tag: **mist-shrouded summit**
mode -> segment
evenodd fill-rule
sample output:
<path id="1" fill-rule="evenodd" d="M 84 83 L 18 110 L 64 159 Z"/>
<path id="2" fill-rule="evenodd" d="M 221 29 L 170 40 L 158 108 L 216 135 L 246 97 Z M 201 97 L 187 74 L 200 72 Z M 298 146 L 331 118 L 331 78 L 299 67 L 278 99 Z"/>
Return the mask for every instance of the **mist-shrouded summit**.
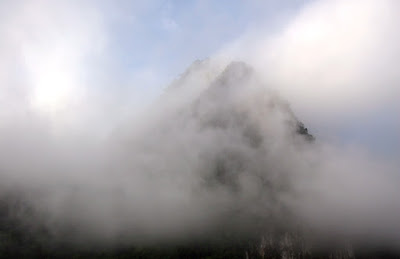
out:
<path id="1" fill-rule="evenodd" d="M 210 60 L 196 62 L 178 79 L 169 86 L 141 125 L 123 128 L 117 149 L 124 154 L 122 162 L 118 160 L 117 165 L 134 165 L 133 173 L 131 167 L 123 168 L 119 172 L 127 171 L 124 177 L 130 177 L 145 186 L 143 192 L 148 193 L 147 207 L 141 211 L 145 217 L 141 226 L 148 226 L 156 235 L 173 233 L 194 236 L 208 234 L 225 223 L 230 224 L 231 229 L 239 227 L 243 233 L 253 226 L 254 219 L 280 217 L 279 213 L 285 195 L 291 195 L 294 172 L 285 166 L 283 154 L 298 153 L 302 145 L 309 145 L 312 138 L 290 110 L 289 105 L 258 81 L 255 71 L 244 63 L 234 62 L 222 69 Z M 148 222 L 152 216 L 157 218 Z M 162 219 L 157 219 L 162 214 Z"/>
<path id="2" fill-rule="evenodd" d="M 156 242 L 171 243 L 192 240 L 213 240 L 225 235 L 236 238 L 263 239 L 266 246 L 266 236 L 303 235 L 306 241 L 323 237 L 324 242 L 341 243 L 342 238 L 361 244 L 378 241 L 391 246 L 399 243 L 400 238 L 396 231 L 400 229 L 395 216 L 400 214 L 400 205 L 395 198 L 399 193 L 389 178 L 375 173 L 394 170 L 348 150 L 342 150 L 314 140 L 286 102 L 271 88 L 260 81 L 257 72 L 243 62 L 233 62 L 224 67 L 214 59 L 196 62 L 166 89 L 162 96 L 141 116 L 120 125 L 105 139 L 77 137 L 75 132 L 61 136 L 55 134 L 31 117 L 31 123 L 20 125 L 8 122 L 0 130 L 0 176 L 2 221 L 16 224 L 36 242 L 43 240 L 81 246 L 104 244 L 112 247 L 116 245 L 145 244 Z M 30 125 L 42 125 L 34 128 Z"/>
<path id="3" fill-rule="evenodd" d="M 210 231 L 221 222 L 225 222 L 230 212 L 239 213 L 238 219 L 246 214 L 260 216 L 277 210 L 285 193 L 290 194 L 292 172 L 282 162 L 281 152 L 296 152 L 296 145 L 307 142 L 306 138 L 296 133 L 300 126 L 287 104 L 257 81 L 254 71 L 244 63 L 233 62 L 220 72 L 207 60 L 195 64 L 168 88 L 152 108 L 137 121 L 123 125 L 106 141 L 99 143 L 89 139 L 83 141 L 72 136 L 66 140 L 50 134 L 45 127 L 28 131 L 12 131 L 12 124 L 2 130 L 2 170 L 1 174 L 3 189 L 18 195 L 41 217 L 34 221 L 49 228 L 51 233 L 60 238 L 73 228 L 83 238 L 112 239 L 122 234 L 140 239 L 168 236 L 190 235 Z"/>

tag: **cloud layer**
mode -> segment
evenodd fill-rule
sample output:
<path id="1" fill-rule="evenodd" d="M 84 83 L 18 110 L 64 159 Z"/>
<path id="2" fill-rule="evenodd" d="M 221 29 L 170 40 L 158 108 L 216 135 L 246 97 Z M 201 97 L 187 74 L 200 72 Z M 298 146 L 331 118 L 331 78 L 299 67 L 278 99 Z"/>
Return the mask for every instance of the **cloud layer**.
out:
<path id="1" fill-rule="evenodd" d="M 334 239 L 347 238 L 360 243 L 375 242 L 397 246 L 400 242 L 398 218 L 400 213 L 399 194 L 395 185 L 398 180 L 398 165 L 355 148 L 321 141 L 310 143 L 296 132 L 298 121 L 288 105 L 274 90 L 289 100 L 295 111 L 315 125 L 342 123 L 365 115 L 379 108 L 388 116 L 387 103 L 397 107 L 395 101 L 399 95 L 397 66 L 399 61 L 397 3 L 393 1 L 318 1 L 309 3 L 274 34 L 265 33 L 258 27 L 210 60 L 194 63 L 183 75 L 169 86 L 161 97 L 139 115 L 116 102 L 127 92 L 113 85 L 125 81 L 119 73 L 102 74 L 107 67 L 101 57 L 107 50 L 108 24 L 104 12 L 93 5 L 79 6 L 76 2 L 59 4 L 44 1 L 39 4 L 24 2 L 7 5 L 10 11 L 3 19 L 0 32 L 4 35 L 0 50 L 4 58 L 0 63 L 1 120 L 0 125 L 0 178 L 2 194 L 16 193 L 34 210 L 34 216 L 17 208 L 15 212 L 29 227 L 44 224 L 54 238 L 91 240 L 108 243 L 201 236 L 222 228 L 241 231 L 282 226 L 289 229 L 296 224 L 318 236 Z M 229 64 L 231 59 L 243 59 L 256 69 L 240 63 Z M 103 77 L 113 84 L 104 88 Z"/>
<path id="2" fill-rule="evenodd" d="M 297 111 L 315 121 L 346 123 L 388 107 L 388 103 L 395 103 L 399 96 L 399 76 L 395 69 L 398 65 L 400 53 L 399 46 L 399 33 L 400 21 L 397 14 L 400 8 L 397 1 L 355 1 L 313 1 L 307 4 L 294 15 L 281 22 L 281 29 L 273 33 L 264 32 L 264 27 L 257 28 L 245 35 L 221 53 L 228 56 L 236 56 L 254 65 L 265 76 L 265 80 L 279 90 L 290 101 Z"/>

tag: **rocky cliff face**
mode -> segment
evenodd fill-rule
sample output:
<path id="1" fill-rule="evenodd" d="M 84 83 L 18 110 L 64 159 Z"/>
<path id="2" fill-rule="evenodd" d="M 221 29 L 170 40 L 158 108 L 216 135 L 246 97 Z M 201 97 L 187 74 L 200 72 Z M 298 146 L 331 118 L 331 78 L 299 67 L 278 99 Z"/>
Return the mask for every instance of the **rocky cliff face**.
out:
<path id="1" fill-rule="evenodd" d="M 314 138 L 295 116 L 287 102 L 282 99 L 272 90 L 258 80 L 256 72 L 243 62 L 232 62 L 222 69 L 207 60 L 196 62 L 178 79 L 168 87 L 156 106 L 145 119 L 149 121 L 138 128 L 127 130 L 126 139 L 122 142 L 130 144 L 126 152 L 138 153 L 131 150 L 140 147 L 141 152 L 151 155 L 153 161 L 162 161 L 163 168 L 152 168 L 149 172 L 153 179 L 167 178 L 183 191 L 191 204 L 197 204 L 195 211 L 199 214 L 205 213 L 203 220 L 208 222 L 206 226 L 211 232 L 219 228 L 239 233 L 251 234 L 262 232 L 264 228 L 273 231 L 291 227 L 294 223 L 290 209 L 286 201 L 297 195 L 294 184 L 299 174 L 293 170 L 293 158 L 299 160 L 302 147 L 312 145 Z M 131 164 L 144 164 L 142 159 L 129 157 Z"/>
<path id="2" fill-rule="evenodd" d="M 185 72 L 180 79 L 175 81 L 167 90 L 161 101 L 160 107 L 166 107 L 158 110 L 159 119 L 145 131 L 160 141 L 149 141 L 145 140 L 141 142 L 144 146 L 158 146 L 158 143 L 167 142 L 169 147 L 191 146 L 187 153 L 177 149 L 176 154 L 193 153 L 202 158 L 203 170 L 194 170 L 220 187 L 224 186 L 232 191 L 239 192 L 245 188 L 240 178 L 250 176 L 255 177 L 262 182 L 270 182 L 270 188 L 285 185 L 282 178 L 289 172 L 284 172 L 279 164 L 282 158 L 276 160 L 277 156 L 285 156 L 285 151 L 296 152 L 296 145 L 310 145 L 314 138 L 295 116 L 287 102 L 282 99 L 274 92 L 257 80 L 257 76 L 251 67 L 241 62 L 232 62 L 218 74 L 211 68 L 208 60 L 202 62 L 198 61 Z M 182 99 L 176 97 L 189 96 Z"/>

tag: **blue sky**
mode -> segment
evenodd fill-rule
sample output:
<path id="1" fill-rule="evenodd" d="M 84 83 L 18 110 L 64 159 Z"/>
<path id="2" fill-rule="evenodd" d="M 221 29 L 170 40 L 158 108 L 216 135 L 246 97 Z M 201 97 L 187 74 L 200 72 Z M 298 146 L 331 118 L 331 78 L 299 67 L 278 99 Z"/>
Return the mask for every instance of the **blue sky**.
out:
<path id="1" fill-rule="evenodd" d="M 260 1 L 150 1 L 140 5 L 133 1 L 120 2 L 112 9 L 114 13 L 111 17 L 110 29 L 112 34 L 111 39 L 111 48 L 114 52 L 114 58 L 122 70 L 139 70 L 149 68 L 156 69 L 168 78 L 174 78 L 196 59 L 203 59 L 209 57 L 253 27 L 261 24 L 274 23 L 274 13 L 292 11 L 300 6 L 299 1 L 271 1 L 264 3 Z"/>
<path id="2" fill-rule="evenodd" d="M 252 30 L 271 31 L 271 33 L 278 30 L 294 17 L 303 7 L 307 8 L 311 1 L 154 1 L 138 7 L 129 2 L 123 4 L 113 24 L 112 48 L 116 51 L 114 55 L 121 69 L 127 72 L 149 70 L 153 71 L 161 79 L 154 82 L 155 91 L 150 94 L 157 94 L 159 89 L 165 87 L 165 82 L 171 80 L 184 71 L 186 67 L 196 59 L 203 59 L 211 56 L 242 36 Z M 354 116 L 350 119 L 343 115 L 343 122 L 335 122 L 327 126 L 335 128 L 331 133 L 345 143 L 368 146 L 368 149 L 373 150 L 386 154 L 395 154 L 399 152 L 399 123 L 392 113 L 397 110 L 397 105 L 385 106 L 373 108 L 367 115 Z M 324 135 L 321 130 L 326 129 L 321 122 L 313 122 L 311 118 L 306 118 L 310 123 L 323 128 L 313 130 Z M 340 120 L 340 116 L 335 116 L 335 120 Z M 338 106 L 342 105 L 338 99 Z M 136 13 L 136 8 L 141 11 Z"/>
<path id="3" fill-rule="evenodd" d="M 232 60 L 242 59 L 257 69 L 266 79 L 268 86 L 276 87 L 280 93 L 291 102 L 296 114 L 315 132 L 322 137 L 337 139 L 344 143 L 355 143 L 383 153 L 397 154 L 400 150 L 398 105 L 400 80 L 397 70 L 400 58 L 400 24 L 397 13 L 400 9 L 398 2 L 391 0 L 378 1 L 344 0 L 285 1 L 273 0 L 227 1 L 196 0 L 188 1 L 105 1 L 44 1 L 22 1 L 1 1 L 0 6 L 0 32 L 4 35 L 0 44 L 0 53 L 3 58 L 0 62 L 0 79 L 3 86 L 21 85 L 18 91 L 9 87 L 0 88 L 4 106 L 22 102 L 19 93 L 25 93 L 33 106 L 55 118 L 61 110 L 65 113 L 75 109 L 80 112 L 84 109 L 97 112 L 99 120 L 104 119 L 103 114 L 119 111 L 130 114 L 133 110 L 141 109 L 160 95 L 168 84 L 188 67 L 194 60 L 223 55 Z M 24 77 L 15 74 L 16 66 Z"/>

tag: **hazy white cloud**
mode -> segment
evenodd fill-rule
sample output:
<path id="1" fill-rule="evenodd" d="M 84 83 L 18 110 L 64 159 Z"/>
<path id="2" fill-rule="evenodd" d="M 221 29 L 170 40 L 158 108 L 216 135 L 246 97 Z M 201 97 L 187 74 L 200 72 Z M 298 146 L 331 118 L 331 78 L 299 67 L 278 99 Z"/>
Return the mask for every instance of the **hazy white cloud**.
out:
<path id="1" fill-rule="evenodd" d="M 396 102 L 399 98 L 400 79 L 395 67 L 399 67 L 400 53 L 400 20 L 398 14 L 400 7 L 399 2 L 390 0 L 378 1 L 361 1 L 357 0 L 345 1 L 340 0 L 336 1 L 321 0 L 308 3 L 293 16 L 281 30 L 265 33 L 263 28 L 255 29 L 227 48 L 226 56 L 234 56 L 248 61 L 260 70 L 268 84 L 282 93 L 292 104 L 296 111 L 307 117 L 307 119 L 338 123 L 366 115 L 372 111 L 383 107 L 389 102 Z"/>
<path id="2" fill-rule="evenodd" d="M 399 78 L 396 70 L 399 60 L 397 1 L 331 1 L 323 0 L 309 3 L 279 31 L 264 33 L 258 28 L 241 38 L 215 58 L 194 64 L 148 109 L 130 121 L 130 104 L 122 108 L 116 100 L 129 100 L 136 90 L 118 88 L 121 81 L 137 88 L 160 84 L 158 69 L 146 68 L 127 76 L 124 72 L 106 71 L 107 66 L 96 63 L 106 51 L 110 22 L 94 4 L 82 5 L 77 2 L 27 1 L 9 5 L 9 14 L 2 17 L 0 51 L 4 58 L 0 62 L 1 119 L 0 126 L 0 184 L 3 193 L 12 189 L 21 190 L 37 213 L 39 222 L 45 224 L 57 238 L 74 231 L 84 239 L 108 241 L 127 235 L 126 240 L 201 234 L 232 219 L 236 226 L 245 225 L 254 216 L 266 217 L 275 216 L 284 226 L 289 217 L 282 208 L 287 207 L 298 221 L 324 235 L 337 234 L 365 241 L 361 233 L 369 232 L 368 240 L 384 236 L 391 245 L 400 242 L 398 219 L 400 208 L 396 186 L 398 165 L 355 149 L 324 142 L 309 143 L 295 133 L 297 121 L 289 107 L 272 89 L 276 89 L 293 104 L 295 112 L 317 121 L 328 122 L 333 119 L 360 116 L 397 98 Z M 238 58 L 243 59 L 256 68 L 255 76 L 249 68 L 239 63 L 222 73 L 227 63 Z M 73 127 L 62 123 L 65 119 L 82 121 Z M 244 217 L 227 217 L 233 210 Z M 118 125 L 122 111 L 127 121 Z M 63 127 L 52 128 L 52 124 L 60 122 Z"/>
<path id="3" fill-rule="evenodd" d="M 84 104 L 89 100 L 88 89 L 88 76 L 90 71 L 95 65 L 92 61 L 103 52 L 106 42 L 105 29 L 100 12 L 95 7 L 83 4 L 79 5 L 75 2 L 31 1 L 21 1 L 17 2 L 5 2 L 1 5 L 8 10 L 2 15 L 0 32 L 2 36 L 2 44 L 0 52 L 5 54 L 0 62 L 2 73 L 6 74 L 8 78 L 2 78 L 0 89 L 2 96 L 11 96 L 11 99 L 6 98 L 6 105 L 18 103 L 15 112 L 23 113 L 29 111 L 48 118 L 53 122 L 74 122 L 79 121 L 79 113 L 83 114 L 85 109 Z M 13 114 L 9 109 L 9 115 Z"/>

